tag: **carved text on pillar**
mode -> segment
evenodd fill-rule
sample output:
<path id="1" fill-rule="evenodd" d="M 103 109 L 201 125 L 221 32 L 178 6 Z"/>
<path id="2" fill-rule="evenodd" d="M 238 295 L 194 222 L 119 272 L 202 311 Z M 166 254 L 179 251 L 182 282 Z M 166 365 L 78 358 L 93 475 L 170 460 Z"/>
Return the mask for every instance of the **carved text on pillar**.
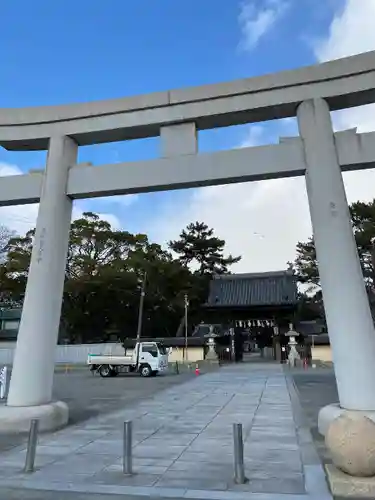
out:
<path id="1" fill-rule="evenodd" d="M 47 228 L 42 228 L 41 233 L 39 239 L 39 245 L 37 262 L 39 263 L 42 261 L 44 248 L 45 243 L 46 229 Z"/>

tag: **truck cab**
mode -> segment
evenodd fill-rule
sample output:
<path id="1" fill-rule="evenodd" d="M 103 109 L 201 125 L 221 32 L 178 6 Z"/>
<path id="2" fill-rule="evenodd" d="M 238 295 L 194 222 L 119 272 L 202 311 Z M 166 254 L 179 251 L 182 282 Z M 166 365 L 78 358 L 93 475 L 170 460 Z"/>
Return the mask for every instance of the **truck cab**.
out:
<path id="1" fill-rule="evenodd" d="M 133 356 L 134 366 L 137 366 L 139 373 L 143 376 L 150 376 L 165 371 L 168 367 L 168 352 L 163 344 L 155 342 L 142 342 L 137 345 L 133 352 Z M 139 348 L 139 354 L 137 353 Z"/>

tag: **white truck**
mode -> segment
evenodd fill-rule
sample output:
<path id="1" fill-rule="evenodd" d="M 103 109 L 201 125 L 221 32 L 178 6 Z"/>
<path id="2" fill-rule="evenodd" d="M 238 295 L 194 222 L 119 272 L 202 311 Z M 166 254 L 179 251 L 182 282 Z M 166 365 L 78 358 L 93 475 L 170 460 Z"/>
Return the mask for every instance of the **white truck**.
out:
<path id="1" fill-rule="evenodd" d="M 120 373 L 128 373 L 137 372 L 144 377 L 156 376 L 160 372 L 165 372 L 168 368 L 168 355 L 169 353 L 163 344 L 156 342 L 141 342 L 136 344 L 131 354 L 127 356 L 124 350 L 124 355 L 112 354 L 89 354 L 87 362 L 93 372 L 98 372 L 101 377 L 112 377 L 116 376 Z"/>

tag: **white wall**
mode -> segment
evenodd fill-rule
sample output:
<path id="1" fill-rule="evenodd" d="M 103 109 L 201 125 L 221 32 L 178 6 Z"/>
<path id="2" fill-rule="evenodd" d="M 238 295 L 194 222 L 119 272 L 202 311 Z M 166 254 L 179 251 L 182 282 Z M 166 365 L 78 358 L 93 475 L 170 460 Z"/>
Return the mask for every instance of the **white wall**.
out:
<path id="1" fill-rule="evenodd" d="M 60 363 L 67 364 L 85 364 L 87 360 L 88 354 L 111 354 L 124 355 L 124 349 L 120 343 L 102 343 L 100 344 L 66 345 L 57 345 L 55 352 L 55 361 L 58 365 Z M 6 365 L 12 365 L 16 342 L 0 343 L 0 367 Z M 204 359 L 204 352 L 202 347 L 188 347 L 188 361 L 193 362 Z M 170 362 L 178 361 L 183 362 L 183 348 L 173 348 L 169 358 Z M 127 348 L 127 355 L 131 355 L 132 349 Z"/>
<path id="2" fill-rule="evenodd" d="M 204 360 L 204 351 L 203 347 L 188 347 L 187 361 L 192 363 L 198 361 Z M 184 355 L 184 349 L 180 347 L 178 348 L 174 347 L 171 352 L 169 356 L 169 362 L 185 362 Z"/>
<path id="3" fill-rule="evenodd" d="M 117 343 L 104 343 L 100 344 L 67 345 L 60 345 L 56 346 L 55 355 L 55 363 L 79 364 L 86 363 L 88 354 L 123 354 L 124 352 L 121 344 Z M 15 342 L 12 346 L 9 342 L 4 348 L 2 343 L 0 346 L 0 366 L 7 365 L 12 365 L 15 348 Z"/>

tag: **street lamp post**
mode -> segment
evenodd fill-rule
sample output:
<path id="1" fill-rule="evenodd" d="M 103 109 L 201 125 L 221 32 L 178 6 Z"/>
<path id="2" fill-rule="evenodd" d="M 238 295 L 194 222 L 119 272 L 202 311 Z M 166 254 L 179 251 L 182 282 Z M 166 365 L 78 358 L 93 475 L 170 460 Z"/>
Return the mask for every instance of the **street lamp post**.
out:
<path id="1" fill-rule="evenodd" d="M 185 322 L 184 320 L 185 326 L 185 346 L 184 359 L 187 363 L 188 359 L 188 309 L 189 305 L 188 296 L 186 293 L 184 296 L 185 317 Z"/>

